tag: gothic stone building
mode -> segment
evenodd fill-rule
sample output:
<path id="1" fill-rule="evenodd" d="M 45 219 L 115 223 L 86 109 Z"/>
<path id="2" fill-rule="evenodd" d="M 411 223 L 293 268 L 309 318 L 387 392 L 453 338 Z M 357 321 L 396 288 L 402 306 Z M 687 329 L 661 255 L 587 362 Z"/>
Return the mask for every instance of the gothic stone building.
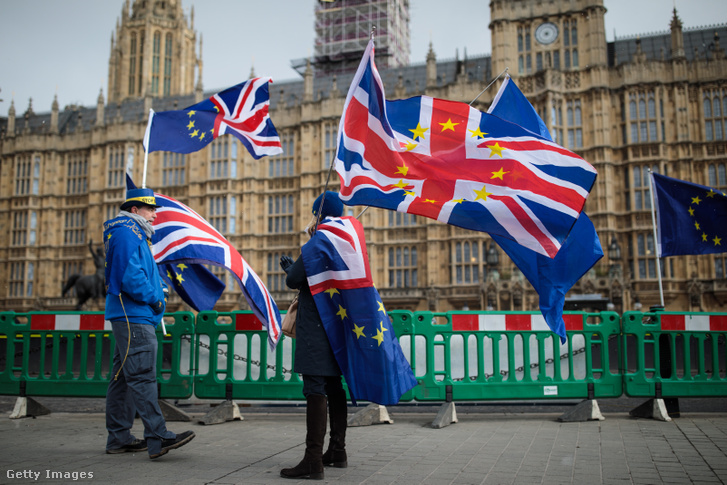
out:
<path id="1" fill-rule="evenodd" d="M 491 0 L 490 5 L 491 56 L 438 60 L 432 45 L 425 63 L 381 70 L 389 99 L 425 94 L 470 103 L 505 67 L 539 112 L 557 141 L 580 154 L 598 169 L 598 177 L 585 209 L 598 231 L 606 256 L 570 290 L 567 308 L 631 310 L 660 303 L 647 170 L 727 190 L 727 61 L 719 40 L 727 34 L 727 26 L 684 29 L 676 10 L 664 32 L 606 42 L 604 0 Z M 13 102 L 0 127 L 0 310 L 72 310 L 75 300 L 61 297 L 62 285 L 71 274 L 95 272 L 88 243 L 101 244 L 103 221 L 114 216 L 124 198 L 124 175 L 128 171 L 137 182 L 142 180 L 143 155 L 142 140 L 149 112 L 185 108 L 224 87 L 203 93 L 201 43 L 194 28 L 194 16 L 185 17 L 179 0 L 126 0 L 110 46 L 107 99 L 100 93 L 96 107 L 52 105 L 50 112 L 17 111 Z M 147 185 L 190 205 L 223 232 L 264 280 L 282 309 L 292 298 L 277 262 L 281 254 L 296 256 L 307 238 L 302 230 L 309 220 L 311 203 L 324 188 L 335 149 L 337 128 L 351 74 L 316 74 L 310 65 L 298 81 L 276 81 L 271 87 L 271 117 L 280 134 L 285 153 L 255 161 L 233 137 L 221 137 L 201 151 L 186 155 L 160 152 L 150 153 Z M 450 311 L 464 309 L 537 310 L 537 297 L 528 282 L 487 236 L 419 217 L 373 208 L 362 214 L 375 283 L 389 309 Z M 662 264 L 666 309 L 724 311 L 727 304 L 727 256 L 715 255 L 665 258 Z M 222 311 L 246 308 L 245 300 L 231 278 L 218 272 L 229 285 L 216 308 Z M 486 111 L 501 81 L 476 100 L 475 107 Z M 176 296 L 169 310 L 187 308 Z M 88 302 L 86 309 L 102 309 L 102 301 Z M 357 216 L 363 207 L 353 207 L 348 212 Z M 335 189 L 338 182 L 334 172 L 330 186 Z"/>

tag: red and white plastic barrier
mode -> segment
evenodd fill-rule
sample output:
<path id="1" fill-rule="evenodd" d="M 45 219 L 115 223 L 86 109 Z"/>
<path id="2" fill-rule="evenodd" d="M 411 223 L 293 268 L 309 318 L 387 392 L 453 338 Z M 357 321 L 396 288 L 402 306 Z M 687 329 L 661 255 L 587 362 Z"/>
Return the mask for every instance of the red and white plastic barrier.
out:
<path id="1" fill-rule="evenodd" d="M 714 315 L 704 314 L 696 315 L 686 314 L 682 315 L 674 314 L 665 314 L 660 314 L 661 329 L 669 331 L 727 331 L 727 315 Z"/>
<path id="2" fill-rule="evenodd" d="M 31 330 L 65 330 L 69 331 L 88 330 L 99 330 L 112 331 L 111 323 L 105 320 L 103 314 L 32 314 L 30 317 Z"/>
<path id="3" fill-rule="evenodd" d="M 542 314 L 452 314 L 451 318 L 453 331 L 551 331 L 546 322 Z M 575 315 L 563 314 L 566 331 L 583 331 L 583 315 Z"/>

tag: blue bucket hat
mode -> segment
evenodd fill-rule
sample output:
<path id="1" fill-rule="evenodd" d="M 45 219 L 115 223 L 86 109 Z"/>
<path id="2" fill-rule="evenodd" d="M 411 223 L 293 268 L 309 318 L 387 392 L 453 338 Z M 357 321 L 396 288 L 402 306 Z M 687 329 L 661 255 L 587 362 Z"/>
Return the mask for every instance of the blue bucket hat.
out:
<path id="1" fill-rule="evenodd" d="M 319 196 L 318 197 L 313 204 L 312 209 L 312 214 L 317 215 L 322 202 L 323 204 L 321 218 L 329 216 L 334 217 L 341 217 L 343 214 L 343 205 L 338 192 L 331 191 L 327 191 Z"/>
<path id="2" fill-rule="evenodd" d="M 128 189 L 126 193 L 126 200 L 120 207 L 121 210 L 127 210 L 134 206 L 142 206 L 144 205 L 156 208 L 162 207 L 156 204 L 155 196 L 153 190 L 148 188 L 144 188 L 140 189 L 137 188 L 133 189 Z"/>

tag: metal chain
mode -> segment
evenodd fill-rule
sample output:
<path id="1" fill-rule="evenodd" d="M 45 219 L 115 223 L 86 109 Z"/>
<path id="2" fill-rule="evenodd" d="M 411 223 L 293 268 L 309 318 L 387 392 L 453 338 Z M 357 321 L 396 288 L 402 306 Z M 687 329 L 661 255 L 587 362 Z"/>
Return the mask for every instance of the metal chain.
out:
<path id="1" fill-rule="evenodd" d="M 31 347 L 28 352 L 28 354 L 32 354 L 41 351 L 41 347 L 39 346 L 37 347 Z M 14 353 L 14 358 L 21 357 L 26 354 L 22 351 L 22 350 L 21 351 Z M 50 349 L 54 347 L 53 342 L 51 339 L 45 346 L 46 349 Z M 0 357 L 0 364 L 5 363 L 6 361 L 6 357 Z"/>
<path id="2" fill-rule="evenodd" d="M 247 359 L 237 354 L 233 354 L 233 360 L 235 360 L 243 362 L 247 362 Z M 217 350 L 217 354 L 226 357 L 228 356 L 228 353 L 223 350 L 218 348 Z M 250 363 L 258 367 L 261 367 L 261 362 L 256 360 L 250 360 Z M 199 341 L 199 346 L 206 349 L 211 350 L 210 346 Z M 266 369 L 276 371 L 276 366 L 267 363 Z M 283 367 L 282 370 L 283 374 L 288 374 L 292 375 L 292 371 Z M 186 340 L 192 343 L 192 339 L 188 336 L 182 336 L 181 339 Z"/>
<path id="3" fill-rule="evenodd" d="M 572 353 L 573 356 L 577 355 L 586 351 L 586 347 L 582 347 L 582 348 L 574 350 Z M 545 364 L 551 364 L 555 362 L 555 358 L 549 358 L 545 360 Z M 534 369 L 539 367 L 539 363 L 530 363 L 530 369 Z M 508 376 L 509 371 L 503 370 L 498 373 L 504 377 Z M 564 360 L 568 358 L 569 354 L 565 353 L 560 355 L 560 360 Z M 521 366 L 517 368 L 516 367 L 515 372 L 524 372 L 524 366 Z M 494 372 L 490 374 L 486 373 L 484 375 L 485 379 L 488 379 L 494 376 Z M 473 382 L 479 378 L 475 376 L 471 376 L 469 379 Z M 451 379 L 454 381 L 463 381 L 465 378 L 458 378 L 456 379 Z"/>

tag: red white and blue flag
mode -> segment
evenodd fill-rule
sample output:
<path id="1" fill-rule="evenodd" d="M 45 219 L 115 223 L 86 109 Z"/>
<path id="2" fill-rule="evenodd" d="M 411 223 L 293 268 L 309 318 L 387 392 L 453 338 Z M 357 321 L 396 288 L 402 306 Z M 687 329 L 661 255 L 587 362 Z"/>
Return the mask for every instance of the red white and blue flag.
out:
<path id="1" fill-rule="evenodd" d="M 302 248 L 302 256 L 309 286 L 333 351 L 353 399 L 369 401 L 384 405 L 395 405 L 407 391 L 416 386 L 417 382 L 410 365 L 404 355 L 379 294 L 373 284 L 362 224 L 353 217 L 327 218 L 318 226 L 314 235 Z"/>
<path id="2" fill-rule="evenodd" d="M 384 87 L 374 62 L 374 41 L 370 41 L 350 88 L 339 127 L 338 150 L 335 165 L 341 181 L 341 199 L 348 205 L 368 205 L 420 215 L 465 228 L 503 236 L 538 253 L 554 258 L 581 211 L 596 177 L 596 170 L 579 156 L 538 135 L 515 124 L 475 109 L 466 104 L 423 96 L 394 101 L 385 100 Z"/>
<path id="3" fill-rule="evenodd" d="M 267 330 L 269 345 L 273 348 L 277 345 L 281 334 L 281 317 L 278 307 L 262 281 L 234 247 L 210 224 L 192 209 L 170 197 L 155 192 L 156 204 L 160 206 L 156 211 L 157 217 L 153 224 L 155 232 L 152 238 L 152 251 L 158 265 L 173 264 L 178 267 L 180 263 L 193 265 L 198 264 L 207 264 L 223 267 L 230 271 L 237 280 L 251 309 Z"/>
<path id="4" fill-rule="evenodd" d="M 277 132 L 269 116 L 269 86 L 270 78 L 255 78 L 224 90 L 201 102 L 181 110 L 158 112 L 151 112 L 144 140 L 144 146 L 149 153 L 160 150 L 181 153 L 191 153 L 199 150 L 221 135 L 230 134 L 239 139 L 255 159 L 268 155 L 276 155 L 282 153 L 281 143 Z"/>

